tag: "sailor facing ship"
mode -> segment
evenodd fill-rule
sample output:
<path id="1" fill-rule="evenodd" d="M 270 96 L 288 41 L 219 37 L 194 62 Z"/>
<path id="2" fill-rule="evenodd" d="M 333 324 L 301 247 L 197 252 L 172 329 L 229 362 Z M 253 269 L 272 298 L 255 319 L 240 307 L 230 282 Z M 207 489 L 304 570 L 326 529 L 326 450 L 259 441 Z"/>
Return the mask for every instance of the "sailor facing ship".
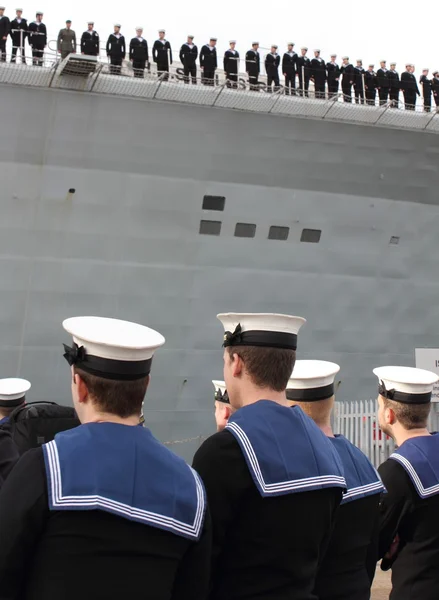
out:
<path id="1" fill-rule="evenodd" d="M 285 389 L 294 365 L 297 334 L 305 320 L 299 317 L 273 314 L 229 314 L 217 315 L 224 327 L 224 378 L 231 406 L 238 410 L 231 415 L 224 429 L 207 439 L 195 454 L 193 465 L 204 480 L 211 512 L 214 535 L 210 600 L 253 599 L 259 598 L 299 600 L 313 599 L 314 578 L 322 547 L 326 544 L 345 483 L 339 457 L 329 440 L 299 408 L 290 408 L 285 395 Z"/>
<path id="2" fill-rule="evenodd" d="M 10 435 L 10 427 L 9 418 L 13 411 L 25 403 L 25 395 L 32 385 L 27 380 L 16 378 L 0 379 L 0 489 L 19 458 L 19 453 L 17 448 Z"/>
<path id="3" fill-rule="evenodd" d="M 335 525 L 328 548 L 319 567 L 315 588 L 315 593 L 319 600 L 369 600 L 371 586 L 376 567 L 378 509 L 381 492 L 385 489 L 376 471 L 366 456 L 355 446 L 342 435 L 334 435 L 331 425 L 331 415 L 334 405 L 334 379 L 340 369 L 339 365 L 330 362 L 314 360 L 302 360 L 296 362 L 293 373 L 287 387 L 287 399 L 292 401 L 292 406 L 300 406 L 307 415 L 312 418 L 321 431 L 326 434 L 339 455 L 343 465 L 347 488 L 336 516 Z"/>
<path id="4" fill-rule="evenodd" d="M 157 600 L 202 600 L 206 597 L 209 573 L 210 544 L 209 519 L 205 519 L 206 503 L 204 490 L 199 476 L 182 460 L 159 443 L 148 429 L 138 426 L 154 351 L 164 344 L 164 338 L 154 330 L 130 322 L 92 317 L 66 319 L 62 326 L 73 336 L 73 345 L 65 347 L 64 356 L 69 364 L 73 403 L 83 425 L 57 435 L 53 441 L 24 454 L 7 479 L 0 495 L 0 567 L 1 597 L 28 600 L 89 600 L 151 597 Z"/>
<path id="5" fill-rule="evenodd" d="M 379 552 L 379 558 L 383 558 L 382 569 L 392 568 L 392 590 L 389 600 L 438 600 L 439 593 L 439 434 L 430 434 L 427 429 L 427 422 L 430 410 L 433 385 L 438 381 L 438 376 L 431 372 L 413 368 L 388 366 L 375 369 L 374 373 L 379 379 L 378 418 L 380 429 L 395 440 L 398 448 L 378 469 L 387 491 L 382 500 Z"/>
<path id="6" fill-rule="evenodd" d="M 214 380 L 212 382 L 214 386 L 215 390 L 215 418 L 217 429 L 217 431 L 222 431 L 225 427 L 231 415 L 233 414 L 234 410 L 230 403 L 225 383 L 224 381 Z"/>

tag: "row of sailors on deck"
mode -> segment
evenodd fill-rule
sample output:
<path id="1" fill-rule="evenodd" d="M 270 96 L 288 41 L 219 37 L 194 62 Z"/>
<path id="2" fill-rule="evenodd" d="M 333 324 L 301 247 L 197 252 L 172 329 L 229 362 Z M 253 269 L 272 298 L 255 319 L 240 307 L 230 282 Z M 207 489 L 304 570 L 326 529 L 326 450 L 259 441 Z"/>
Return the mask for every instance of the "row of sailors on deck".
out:
<path id="1" fill-rule="evenodd" d="M 330 420 L 339 365 L 324 361 L 296 360 L 297 337 L 306 319 L 287 315 L 226 313 L 217 315 L 224 328 L 224 381 L 214 381 L 217 433 L 208 438 L 196 452 L 192 468 L 156 440 L 148 428 L 138 426 L 155 351 L 166 342 L 159 332 L 130 322 L 96 317 L 69 318 L 62 324 L 74 341 L 64 346 L 74 407 L 82 425 L 56 434 L 54 439 L 24 453 L 8 473 L 0 493 L 0 596 L 9 600 L 115 600 L 146 597 L 156 600 L 368 600 L 378 558 L 383 569 L 393 568 L 393 600 L 438 600 L 439 591 L 439 435 L 428 433 L 427 424 L 433 386 L 439 378 L 431 372 L 407 367 L 381 367 L 373 370 L 378 379 L 378 422 L 382 431 L 393 438 L 399 448 L 376 471 L 364 454 L 344 437 L 333 433 Z M 2 473 L 5 477 L 6 444 L 12 444 L 7 411 L 24 403 L 30 384 L 23 380 L 0 380 L 0 450 Z"/>
<path id="2" fill-rule="evenodd" d="M 400 76 L 396 69 L 396 63 L 391 63 L 388 70 L 386 60 L 380 61 L 380 68 L 375 72 L 373 63 L 364 69 L 362 60 L 357 60 L 355 67 L 345 55 L 340 66 L 337 62 L 337 55 L 333 54 L 329 62 L 324 61 L 319 50 L 315 50 L 313 59 L 307 56 L 308 48 L 302 47 L 299 55 L 294 51 L 295 43 L 289 43 L 281 60 L 277 45 L 273 45 L 265 58 L 268 91 L 280 89 L 279 66 L 284 77 L 285 94 L 308 96 L 310 80 L 314 85 L 316 98 L 334 97 L 338 94 L 340 86 L 345 102 L 352 102 L 352 89 L 357 103 L 375 105 L 377 94 L 381 105 L 389 103 L 398 108 L 400 90 L 403 94 L 406 108 L 413 109 L 420 94 L 412 64 L 406 64 L 406 70 Z M 11 35 L 13 45 L 11 61 L 15 63 L 17 50 L 21 48 L 23 63 L 25 59 L 24 41 L 27 37 L 32 48 L 34 64 L 41 66 L 43 62 L 43 53 L 47 43 L 47 30 L 42 20 L 44 13 L 37 11 L 36 20 L 28 25 L 26 19 L 22 19 L 22 9 L 16 9 L 17 17 L 11 22 L 3 14 L 4 8 L 0 7 L 0 50 L 2 61 L 6 59 L 6 38 Z M 199 50 L 191 34 L 180 48 L 179 58 L 183 66 L 186 83 L 197 83 L 197 58 L 202 72 L 202 80 L 205 85 L 214 85 L 218 61 L 216 45 L 217 39 L 213 38 Z M 143 35 L 143 28 L 138 27 L 129 45 L 129 55 L 136 77 L 143 77 L 145 69 L 150 69 L 148 44 Z M 115 24 L 114 31 L 107 39 L 106 52 L 110 62 L 110 73 L 119 74 L 127 52 L 125 37 L 121 33 L 121 24 Z M 159 75 L 165 80 L 173 61 L 171 44 L 165 37 L 165 30 L 159 30 L 159 38 L 153 43 L 152 54 Z M 228 87 L 237 88 L 240 63 L 240 55 L 236 47 L 236 41 L 231 41 L 229 49 L 224 53 L 223 64 Z M 425 110 L 430 112 L 432 94 L 437 107 L 439 105 L 439 70 L 434 70 L 430 79 L 428 69 L 424 69 L 419 81 L 422 86 Z M 260 88 L 259 77 L 261 70 L 259 48 L 259 43 L 255 42 L 245 56 L 245 68 L 248 75 L 250 89 L 257 92 Z M 100 38 L 94 27 L 94 23 L 89 21 L 87 30 L 81 35 L 80 48 L 82 54 L 96 56 L 100 55 Z M 62 59 L 77 49 L 76 33 L 71 29 L 71 20 L 66 20 L 66 27 L 59 31 L 57 46 Z"/>

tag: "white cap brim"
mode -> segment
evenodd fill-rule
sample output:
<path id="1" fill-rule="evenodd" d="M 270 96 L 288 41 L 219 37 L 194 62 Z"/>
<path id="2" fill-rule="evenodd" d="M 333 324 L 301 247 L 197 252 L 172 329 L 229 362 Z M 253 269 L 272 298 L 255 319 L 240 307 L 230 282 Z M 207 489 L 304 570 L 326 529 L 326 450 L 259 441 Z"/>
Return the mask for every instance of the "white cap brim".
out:
<path id="1" fill-rule="evenodd" d="M 25 379 L 17 378 L 9 378 L 0 380 L 0 400 L 5 401 L 12 401 L 23 397 L 26 393 L 31 387 L 31 383 Z"/>
<path id="2" fill-rule="evenodd" d="M 287 385 L 287 389 L 305 390 L 325 387 L 334 383 L 335 376 L 341 370 L 338 364 L 326 361 L 314 360 L 298 360 L 295 364 L 293 372 Z"/>
<path id="3" fill-rule="evenodd" d="M 393 366 L 387 366 L 374 369 L 373 372 L 379 380 L 383 382 L 387 390 L 394 389 L 399 392 L 410 394 L 417 394 L 430 393 L 433 389 L 433 385 L 439 380 L 439 376 L 432 372 L 425 370 L 411 367 Z"/>
<path id="4" fill-rule="evenodd" d="M 226 390 L 226 385 L 224 381 L 218 380 L 212 380 L 213 386 L 214 384 L 215 391 L 221 391 L 222 394 L 224 394 Z"/>

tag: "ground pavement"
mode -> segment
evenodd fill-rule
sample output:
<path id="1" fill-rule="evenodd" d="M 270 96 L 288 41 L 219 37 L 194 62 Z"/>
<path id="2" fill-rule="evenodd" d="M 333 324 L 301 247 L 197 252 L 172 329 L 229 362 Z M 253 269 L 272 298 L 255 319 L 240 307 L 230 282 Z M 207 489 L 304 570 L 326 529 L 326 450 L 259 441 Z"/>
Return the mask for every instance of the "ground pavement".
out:
<path id="1" fill-rule="evenodd" d="M 378 563 L 372 589 L 371 600 L 388 600 L 391 588 L 391 571 L 383 572 L 380 568 Z"/>

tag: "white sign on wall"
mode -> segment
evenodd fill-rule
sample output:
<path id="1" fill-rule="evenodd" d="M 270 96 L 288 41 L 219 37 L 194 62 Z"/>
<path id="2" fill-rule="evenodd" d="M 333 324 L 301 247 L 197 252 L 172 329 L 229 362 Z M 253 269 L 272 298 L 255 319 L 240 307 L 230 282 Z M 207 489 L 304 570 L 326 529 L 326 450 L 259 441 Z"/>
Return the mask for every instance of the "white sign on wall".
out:
<path id="1" fill-rule="evenodd" d="M 416 348 L 415 351 L 415 363 L 416 367 L 434 372 L 439 376 L 439 349 L 435 348 Z M 432 402 L 439 402 L 439 382 L 434 385 L 432 396 Z"/>

